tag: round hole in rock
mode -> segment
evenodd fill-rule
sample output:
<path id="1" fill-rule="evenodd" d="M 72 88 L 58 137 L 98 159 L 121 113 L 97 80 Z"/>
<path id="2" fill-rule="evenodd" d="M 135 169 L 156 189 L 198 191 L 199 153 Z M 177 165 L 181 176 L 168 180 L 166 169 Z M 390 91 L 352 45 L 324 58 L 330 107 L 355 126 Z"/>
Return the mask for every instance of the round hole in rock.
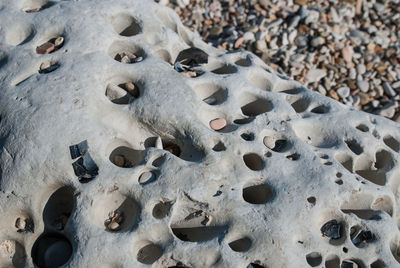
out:
<path id="1" fill-rule="evenodd" d="M 374 261 L 370 266 L 370 268 L 383 268 L 388 267 L 383 261 L 378 259 L 379 260 Z"/>
<path id="2" fill-rule="evenodd" d="M 159 202 L 153 207 L 152 213 L 153 217 L 157 219 L 161 219 L 165 217 L 168 213 L 171 206 L 171 203 L 169 202 L 161 202 L 163 201 Z"/>
<path id="3" fill-rule="evenodd" d="M 248 67 L 251 66 L 251 60 L 248 58 L 241 58 L 235 61 L 235 63 L 236 65 L 244 67 Z"/>
<path id="4" fill-rule="evenodd" d="M 343 152 L 340 152 L 335 155 L 336 162 L 337 161 L 345 168 L 350 172 L 352 173 L 353 171 L 353 160 L 352 156 L 348 154 Z"/>
<path id="5" fill-rule="evenodd" d="M 339 268 L 340 266 L 340 260 L 338 256 L 334 255 L 331 255 L 327 257 L 325 261 L 325 268 Z"/>
<path id="6" fill-rule="evenodd" d="M 124 41 L 115 41 L 110 47 L 108 51 L 109 56 L 111 57 L 115 60 L 122 63 L 131 64 L 140 62 L 144 60 L 146 56 L 145 52 L 142 48 L 135 44 L 131 42 L 127 41 L 123 42 Z"/>
<path id="7" fill-rule="evenodd" d="M 226 149 L 225 145 L 221 142 L 221 141 L 217 143 L 212 149 L 214 151 L 218 152 L 225 151 Z"/>
<path id="8" fill-rule="evenodd" d="M 321 264 L 322 260 L 322 257 L 320 253 L 316 252 L 313 252 L 306 255 L 307 264 L 308 263 L 311 267 L 315 267 Z"/>
<path id="9" fill-rule="evenodd" d="M 363 153 L 363 148 L 361 146 L 356 140 L 352 139 L 350 140 L 345 140 L 345 142 L 347 146 L 351 151 L 357 155 L 361 155 L 359 154 Z"/>
<path id="10" fill-rule="evenodd" d="M 217 67 L 212 68 L 211 71 L 212 73 L 221 75 L 228 74 L 232 74 L 237 72 L 237 68 L 236 67 L 232 65 L 226 64 L 222 63 L 224 64 L 218 64 Z"/>
<path id="11" fill-rule="evenodd" d="M 242 118 L 236 119 L 232 122 L 239 125 L 242 125 L 250 123 L 256 118 L 254 117 L 249 117 L 245 118 Z"/>
<path id="12" fill-rule="evenodd" d="M 292 126 L 297 136 L 306 143 L 310 144 L 315 147 L 322 148 L 328 148 L 333 147 L 338 144 L 338 139 L 336 135 L 324 124 L 309 120 L 300 121 L 294 122 Z"/>
<path id="13" fill-rule="evenodd" d="M 257 116 L 264 113 L 269 112 L 271 111 L 273 107 L 272 103 L 268 100 L 258 97 L 254 95 L 245 93 L 240 96 L 240 102 L 239 102 L 243 114 L 250 117 Z"/>
<path id="14" fill-rule="evenodd" d="M 157 244 L 150 243 L 143 247 L 139 249 L 139 250 L 136 257 L 139 262 L 145 264 L 152 264 L 160 258 L 163 252 L 160 246 L 156 245 Z"/>
<path id="15" fill-rule="evenodd" d="M 335 181 L 336 184 L 341 185 L 343 184 L 343 180 L 339 179 Z"/>
<path id="16" fill-rule="evenodd" d="M 243 237 L 239 239 L 233 241 L 228 244 L 231 249 L 236 252 L 244 252 L 249 250 L 250 248 L 252 243 L 250 238 L 247 237 Z"/>
<path id="17" fill-rule="evenodd" d="M 171 227 L 173 234 L 179 239 L 183 241 L 192 242 L 199 242 L 211 240 L 217 237 L 226 230 L 226 227 L 222 226 L 205 226 L 201 225 L 201 226 L 188 227 L 172 224 Z"/>
<path id="18" fill-rule="evenodd" d="M 267 91 L 271 91 L 273 87 L 272 83 L 268 78 L 268 74 L 264 71 L 254 71 L 249 74 L 248 79 L 252 85 L 253 84 L 256 87 L 263 90 Z"/>
<path id="19" fill-rule="evenodd" d="M 378 169 L 389 170 L 394 166 L 394 163 L 392 154 L 390 152 L 383 149 L 376 152 L 375 157 L 376 161 L 374 166 Z"/>
<path id="20" fill-rule="evenodd" d="M 250 169 L 254 171 L 258 171 L 263 169 L 264 167 L 264 162 L 260 156 L 258 154 L 254 153 L 248 153 L 243 156 L 243 160 L 246 166 Z"/>
<path id="21" fill-rule="evenodd" d="M 320 114 L 324 114 L 329 112 L 329 107 L 324 105 L 319 105 L 321 106 L 318 106 L 312 109 L 311 112 L 313 113 Z"/>
<path id="22" fill-rule="evenodd" d="M 107 86 L 105 94 L 110 101 L 116 104 L 128 104 L 132 102 L 136 99 L 140 97 L 140 88 L 138 84 L 131 82 L 124 82 L 126 83 L 121 83 L 117 85 L 113 83 L 109 83 Z"/>
<path id="23" fill-rule="evenodd" d="M 253 262 L 247 265 L 246 268 L 265 268 L 264 266 L 258 263 L 258 260 L 257 262 Z"/>
<path id="24" fill-rule="evenodd" d="M 153 159 L 152 165 L 155 167 L 160 167 L 165 161 L 165 156 L 159 156 L 161 157 L 157 157 L 154 161 Z"/>
<path id="25" fill-rule="evenodd" d="M 393 150 L 397 152 L 399 151 L 400 145 L 399 141 L 397 141 L 394 137 L 390 135 L 386 135 L 383 139 L 384 143 Z"/>
<path id="26" fill-rule="evenodd" d="M 36 266 L 46 268 L 59 267 L 65 265 L 69 260 L 72 255 L 73 249 L 71 244 L 69 240 L 64 236 L 60 234 L 56 233 L 47 233 L 40 236 L 35 242 L 32 248 L 31 254 L 33 262 Z"/>
<path id="27" fill-rule="evenodd" d="M 15 25 L 7 29 L 7 31 L 5 35 L 5 42 L 10 45 L 14 46 L 21 45 L 27 42 L 31 39 L 32 39 L 35 33 L 32 26 L 27 24 L 23 24 L 21 25 Z"/>
<path id="28" fill-rule="evenodd" d="M 25 267 L 25 259 L 26 261 L 25 251 L 23 246 L 17 242 L 13 240 L 5 240 L 0 243 L 0 267 L 10 267 L 21 268 Z"/>
<path id="29" fill-rule="evenodd" d="M 294 95 L 300 93 L 304 91 L 304 89 L 300 87 L 292 87 L 294 88 L 290 88 L 285 90 L 279 91 L 279 93 L 285 93 L 290 95 Z"/>
<path id="30" fill-rule="evenodd" d="M 356 130 L 357 129 L 363 132 L 368 132 L 369 130 L 368 126 L 367 126 L 364 124 L 360 124 L 356 126 Z"/>
<path id="31" fill-rule="evenodd" d="M 248 133 L 243 133 L 240 135 L 242 139 L 244 139 L 246 141 L 253 141 L 254 139 L 254 133 L 250 132 Z"/>
<path id="32" fill-rule="evenodd" d="M 312 204 L 313 205 L 317 204 L 316 203 L 316 198 L 313 196 L 307 198 L 308 203 Z"/>
<path id="33" fill-rule="evenodd" d="M 166 62 L 170 64 L 172 64 L 172 59 L 171 55 L 168 51 L 164 49 L 160 49 L 155 52 L 155 55 Z"/>
<path id="34" fill-rule="evenodd" d="M 210 105 L 217 105 L 223 103 L 227 98 L 227 90 L 213 83 L 203 83 L 205 84 L 201 84 L 194 87 L 194 90 L 198 97 L 204 101 L 206 103 Z"/>
<path id="35" fill-rule="evenodd" d="M 157 178 L 158 172 L 154 171 L 146 171 L 142 173 L 141 173 L 138 179 L 139 184 L 141 185 L 145 185 L 155 181 Z"/>
<path id="36" fill-rule="evenodd" d="M 342 250 L 345 254 L 346 253 L 348 252 L 348 248 L 347 247 L 343 247 Z"/>
<path id="37" fill-rule="evenodd" d="M 122 168 L 130 168 L 142 162 L 144 158 L 143 151 L 137 150 L 135 150 L 126 146 L 119 146 L 112 151 L 109 157 L 109 160 L 115 165 Z"/>
<path id="38" fill-rule="evenodd" d="M 296 160 L 300 159 L 300 154 L 296 153 L 291 153 L 293 154 L 286 155 L 286 158 L 289 160 L 294 161 L 298 161 Z"/>
<path id="39" fill-rule="evenodd" d="M 244 200 L 249 203 L 254 204 L 264 204 L 270 201 L 273 197 L 273 192 L 270 188 L 270 187 L 265 184 L 260 184 L 256 185 L 244 186 L 242 194 Z"/>
<path id="40" fill-rule="evenodd" d="M 127 37 L 139 34 L 141 32 L 141 28 L 138 22 L 135 18 L 128 14 L 124 13 L 119 13 L 112 17 L 111 22 L 112 25 L 114 29 L 119 35 L 123 36 L 127 36 Z"/>
<path id="41" fill-rule="evenodd" d="M 68 186 L 63 186 L 54 192 L 49 198 L 44 208 L 43 213 L 43 221 L 46 228 L 52 228 L 58 230 L 63 230 L 74 208 L 75 204 L 74 196 L 72 187 Z"/>
<path id="42" fill-rule="evenodd" d="M 289 144 L 289 143 L 286 138 L 282 135 L 278 133 L 274 134 L 272 134 L 263 138 L 263 142 L 265 146 L 273 151 L 278 152 L 284 152 L 287 148 Z"/>
<path id="43" fill-rule="evenodd" d="M 128 231 L 133 228 L 137 220 L 139 213 L 139 208 L 137 204 L 133 198 L 123 195 L 117 191 L 112 192 L 104 194 L 96 197 L 93 201 L 92 206 L 90 209 L 90 218 L 93 224 L 100 228 L 110 232 L 123 231 Z"/>

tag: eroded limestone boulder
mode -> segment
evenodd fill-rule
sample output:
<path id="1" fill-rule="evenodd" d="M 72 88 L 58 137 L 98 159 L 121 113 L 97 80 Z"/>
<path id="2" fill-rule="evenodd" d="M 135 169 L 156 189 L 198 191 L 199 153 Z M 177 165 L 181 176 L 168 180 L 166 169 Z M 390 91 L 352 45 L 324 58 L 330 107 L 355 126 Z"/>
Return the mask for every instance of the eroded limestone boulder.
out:
<path id="1" fill-rule="evenodd" d="M 400 175 L 399 164 L 400 134 L 398 125 L 386 119 L 358 111 L 310 91 L 297 82 L 277 74 L 253 54 L 242 51 L 229 53 L 207 46 L 198 36 L 184 28 L 174 12 L 151 1 L 114 0 L 72 1 L 8 1 L 0 2 L 0 147 L 0 189 L 0 265 L 21 267 L 149 267 L 353 267 L 398 267 L 400 259 L 399 211 L 398 207 Z"/>

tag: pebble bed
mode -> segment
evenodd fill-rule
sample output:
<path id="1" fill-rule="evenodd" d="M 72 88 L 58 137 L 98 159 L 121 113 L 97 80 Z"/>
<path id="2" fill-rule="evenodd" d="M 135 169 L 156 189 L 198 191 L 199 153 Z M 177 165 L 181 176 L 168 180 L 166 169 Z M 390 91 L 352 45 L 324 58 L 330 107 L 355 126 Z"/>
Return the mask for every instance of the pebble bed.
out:
<path id="1" fill-rule="evenodd" d="M 382 115 L 400 123 L 400 4 L 399 0 L 380 1 L 374 0 L 320 0 L 316 1 L 296 0 L 282 1 L 268 0 L 160 0 L 158 2 L 174 9 L 188 28 L 199 33 L 204 40 L 216 47 L 228 50 L 248 50 L 256 54 L 277 71 L 304 84 L 311 89 L 346 104 L 367 112 Z"/>

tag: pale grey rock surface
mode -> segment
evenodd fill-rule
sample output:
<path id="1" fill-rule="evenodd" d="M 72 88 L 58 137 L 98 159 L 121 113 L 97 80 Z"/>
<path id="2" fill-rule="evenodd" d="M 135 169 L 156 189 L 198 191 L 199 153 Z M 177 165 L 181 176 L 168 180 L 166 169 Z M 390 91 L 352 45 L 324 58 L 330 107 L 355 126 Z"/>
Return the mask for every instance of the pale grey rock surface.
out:
<path id="1" fill-rule="evenodd" d="M 399 266 L 400 257 L 399 210 L 399 125 L 387 119 L 358 111 L 309 90 L 299 83 L 278 75 L 251 53 L 216 50 L 202 42 L 200 38 L 184 28 L 173 11 L 150 1 L 56 1 L 37 12 L 22 12 L 43 5 L 43 1 L 10 1 L 0 2 L 0 147 L 0 214 L 0 266 L 5 267 L 54 267 L 173 267 L 247 267 L 251 262 L 266 267 L 288 267 L 333 266 L 353 261 L 360 267 L 373 265 Z M 171 64 L 180 52 L 190 47 L 196 47 L 208 53 L 208 63 L 200 67 L 206 72 L 195 78 L 176 72 Z M 82 142 L 72 154 L 82 155 L 83 168 L 94 162 L 97 167 L 88 171 L 94 178 L 85 184 L 79 181 L 72 166 L 76 159 L 71 159 L 69 146 Z M 36 47 L 58 36 L 64 36 L 63 46 L 50 54 L 36 54 Z M 218 131 L 211 129 L 210 121 L 223 117 L 228 125 Z M 50 70 L 37 72 L 44 61 L 53 66 Z M 126 82 L 133 82 L 140 91 L 128 91 Z M 310 80 L 317 81 L 327 74 L 317 73 Z M 122 63 L 116 60 L 120 57 L 135 63 Z M 307 19 L 315 20 L 319 14 L 311 13 Z"/>

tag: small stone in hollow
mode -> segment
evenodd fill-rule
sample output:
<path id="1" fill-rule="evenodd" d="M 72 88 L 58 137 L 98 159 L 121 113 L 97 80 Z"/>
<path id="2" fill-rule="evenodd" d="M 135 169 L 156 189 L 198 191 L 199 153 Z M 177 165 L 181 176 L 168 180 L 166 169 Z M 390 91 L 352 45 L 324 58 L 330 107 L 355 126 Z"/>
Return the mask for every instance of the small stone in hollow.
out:
<path id="1" fill-rule="evenodd" d="M 217 118 L 212 120 L 211 120 L 209 124 L 212 129 L 217 131 L 223 129 L 227 124 L 226 120 L 223 118 Z"/>

